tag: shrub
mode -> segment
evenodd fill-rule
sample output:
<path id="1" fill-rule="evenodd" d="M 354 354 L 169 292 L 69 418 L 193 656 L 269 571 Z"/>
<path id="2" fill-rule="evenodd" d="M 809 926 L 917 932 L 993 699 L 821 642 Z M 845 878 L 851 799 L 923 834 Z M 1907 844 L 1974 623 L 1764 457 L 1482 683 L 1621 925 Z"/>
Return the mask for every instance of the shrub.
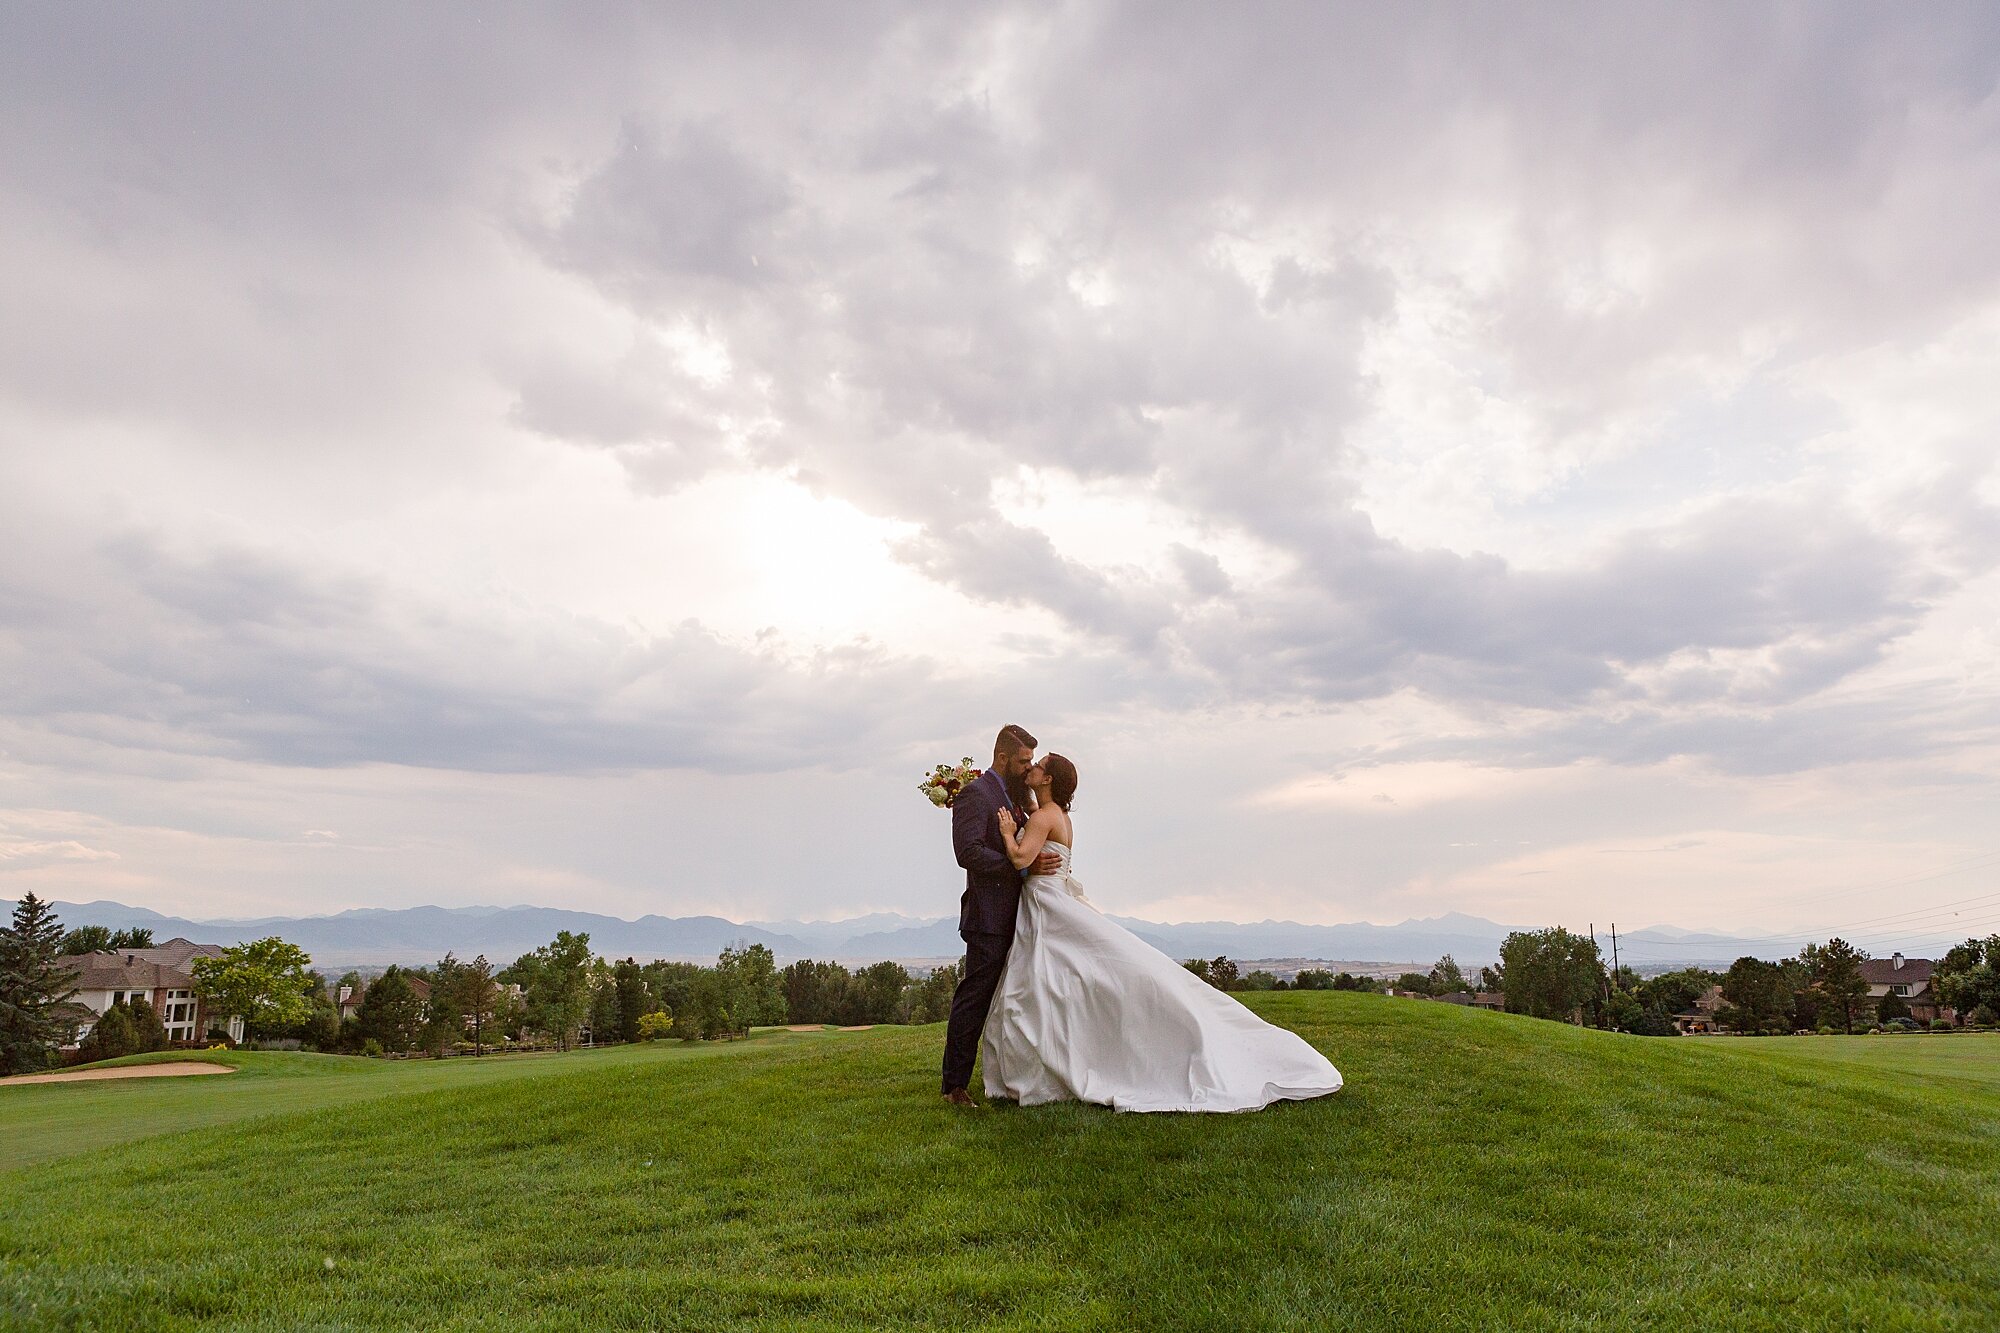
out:
<path id="1" fill-rule="evenodd" d="M 138 1035 L 135 1029 L 130 1011 L 122 1004 L 114 1004 L 97 1020 L 81 1044 L 79 1054 L 84 1062 L 109 1059 L 131 1054 L 138 1050 Z"/>
<path id="2" fill-rule="evenodd" d="M 1968 1018 L 1972 1024 L 1982 1027 L 1992 1027 L 2000 1024 L 2000 1013 L 1996 1013 L 1994 1007 L 1988 1004 L 1983 1003 L 1972 1010 Z"/>
<path id="3" fill-rule="evenodd" d="M 1822 1023 L 1817 1029 L 1817 1034 L 1823 1036 L 1839 1035 L 1839 1030 L 1828 1024 Z"/>
<path id="4" fill-rule="evenodd" d="M 380 1057 L 383 1053 L 383 1048 L 379 1040 L 371 1036 L 363 1040 L 361 1048 L 361 1054 L 368 1057 Z"/>
<path id="5" fill-rule="evenodd" d="M 129 1001 L 130 1018 L 133 1030 L 133 1052 L 148 1052 L 162 1050 L 167 1046 L 167 1035 L 163 1024 L 152 1004 L 144 998 Z"/>
<path id="6" fill-rule="evenodd" d="M 651 1041 L 671 1035 L 674 1027 L 674 1017 L 668 1009 L 641 1015 L 636 1023 L 639 1040 Z"/>

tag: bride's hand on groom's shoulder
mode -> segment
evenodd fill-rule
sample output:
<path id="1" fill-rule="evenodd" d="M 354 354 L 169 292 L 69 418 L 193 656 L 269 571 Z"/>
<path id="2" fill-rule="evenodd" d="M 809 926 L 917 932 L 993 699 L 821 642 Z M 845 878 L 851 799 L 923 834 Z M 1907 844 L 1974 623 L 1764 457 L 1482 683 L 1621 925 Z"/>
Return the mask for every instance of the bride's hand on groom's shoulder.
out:
<path id="1" fill-rule="evenodd" d="M 1006 837 L 1013 838 L 1015 831 L 1015 822 L 1009 809 L 1003 807 L 996 812 L 1000 830 Z"/>

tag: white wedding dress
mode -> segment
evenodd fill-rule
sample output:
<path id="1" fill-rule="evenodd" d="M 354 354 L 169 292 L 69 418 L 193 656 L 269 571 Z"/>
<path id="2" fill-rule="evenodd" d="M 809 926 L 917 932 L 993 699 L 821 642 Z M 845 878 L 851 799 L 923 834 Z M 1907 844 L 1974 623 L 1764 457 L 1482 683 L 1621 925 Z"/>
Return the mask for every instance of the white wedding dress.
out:
<path id="1" fill-rule="evenodd" d="M 988 1098 L 1010 1098 L 1025 1106 L 1070 1099 L 1109 1106 L 1121 1111 L 1251 1111 L 1279 1100 L 1313 1098 L 1339 1091 L 1343 1078 L 1330 1061 L 1298 1035 L 1267 1023 L 1095 909 L 1070 873 L 1071 849 L 1052 841 L 1045 848 L 1062 856 L 1062 872 L 1024 880 L 1014 940 L 982 1034 L 983 1079 Z"/>

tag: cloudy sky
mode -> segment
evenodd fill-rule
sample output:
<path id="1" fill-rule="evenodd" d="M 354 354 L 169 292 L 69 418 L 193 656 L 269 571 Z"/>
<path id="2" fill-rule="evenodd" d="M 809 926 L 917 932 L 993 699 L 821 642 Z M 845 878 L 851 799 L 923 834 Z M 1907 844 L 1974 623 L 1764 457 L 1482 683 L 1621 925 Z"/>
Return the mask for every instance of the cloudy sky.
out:
<path id="1" fill-rule="evenodd" d="M 984 753 L 998 724 L 1018 720 L 1079 763 L 1079 872 L 1110 909 L 1161 919 L 1398 920 L 1456 909 L 1508 922 L 1840 929 L 1884 948 L 1915 924 L 2000 928 L 2000 246 L 2000 12 L 1988 5 L 1075 5 L 9 6 L 0 79 L 0 889 L 214 916 L 488 902 L 750 918 L 956 911 L 947 824 L 913 789 L 930 762 Z"/>

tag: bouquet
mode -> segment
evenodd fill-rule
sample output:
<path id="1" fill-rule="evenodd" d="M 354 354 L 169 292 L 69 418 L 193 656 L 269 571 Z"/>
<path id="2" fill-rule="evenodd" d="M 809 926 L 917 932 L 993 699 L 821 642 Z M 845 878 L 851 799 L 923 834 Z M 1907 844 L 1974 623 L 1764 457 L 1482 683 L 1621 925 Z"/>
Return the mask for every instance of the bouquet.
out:
<path id="1" fill-rule="evenodd" d="M 961 791 L 982 776 L 982 770 L 974 766 L 972 758 L 966 757 L 958 765 L 940 764 L 920 782 L 919 787 L 935 807 L 949 808 Z"/>

